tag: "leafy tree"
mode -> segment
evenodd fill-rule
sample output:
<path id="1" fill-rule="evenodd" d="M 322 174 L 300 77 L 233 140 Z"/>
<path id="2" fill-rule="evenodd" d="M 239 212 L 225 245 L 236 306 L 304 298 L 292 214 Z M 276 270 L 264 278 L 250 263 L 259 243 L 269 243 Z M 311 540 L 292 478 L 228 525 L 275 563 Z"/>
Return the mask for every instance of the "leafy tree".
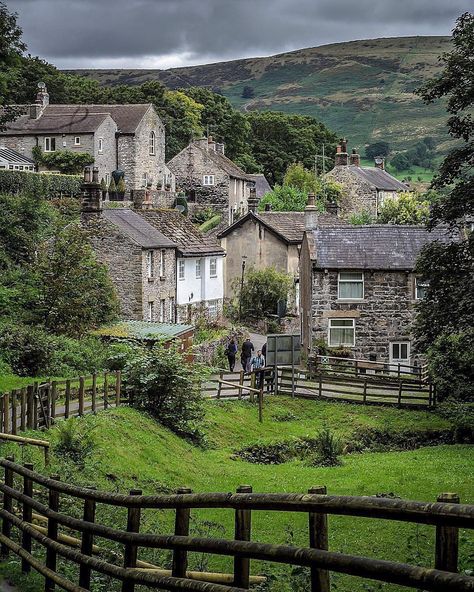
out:
<path id="1" fill-rule="evenodd" d="M 353 225 L 364 225 L 373 224 L 374 220 L 371 214 L 368 210 L 363 210 L 352 214 L 349 218 L 349 223 Z"/>
<path id="2" fill-rule="evenodd" d="M 244 85 L 242 92 L 241 97 L 245 99 L 249 99 L 254 97 L 255 95 L 254 87 L 246 85 L 245 87 Z"/>
<path id="3" fill-rule="evenodd" d="M 410 166 L 410 161 L 406 154 L 406 153 L 401 152 L 394 155 L 394 157 L 390 160 L 390 164 L 398 171 L 407 170 Z"/>
<path id="4" fill-rule="evenodd" d="M 259 209 L 263 211 L 265 209 L 265 205 L 271 204 L 273 211 L 303 211 L 307 204 L 307 193 L 297 188 L 286 185 L 275 185 L 272 191 L 269 192 L 263 196 L 259 203 Z"/>
<path id="5" fill-rule="evenodd" d="M 320 184 L 314 173 L 306 168 L 300 163 L 292 163 L 287 169 L 283 182 L 285 186 L 290 186 L 304 192 L 317 194 L 320 188 Z"/>
<path id="6" fill-rule="evenodd" d="M 235 288 L 242 306 L 242 312 L 245 317 L 256 318 L 268 317 L 277 313 L 278 301 L 287 300 L 290 291 L 293 287 L 293 280 L 290 274 L 283 273 L 278 271 L 275 268 L 271 267 L 261 270 L 249 269 L 245 275 L 243 289 L 241 289 L 239 277 L 235 281 Z"/>
<path id="7" fill-rule="evenodd" d="M 420 225 L 427 223 L 429 218 L 429 202 L 424 200 L 417 195 L 412 193 L 402 193 L 395 199 L 386 199 L 380 209 L 377 221 L 383 224 L 397 224 Z"/>
<path id="8" fill-rule="evenodd" d="M 418 91 L 424 100 L 429 103 L 441 98 L 447 98 L 448 128 L 450 135 L 457 141 L 456 146 L 448 153 L 433 183 L 433 188 L 444 190 L 434 202 L 430 214 L 429 229 L 445 223 L 460 233 L 461 240 L 446 244 L 434 242 L 423 249 L 417 263 L 417 272 L 430 280 L 426 296 L 419 304 L 415 327 L 417 342 L 421 350 L 427 353 L 429 360 L 435 360 L 438 352 L 451 354 L 443 360 L 446 371 L 464 366 L 461 350 L 474 351 L 474 293 L 472 289 L 472 281 L 474 274 L 474 233 L 464 230 L 465 218 L 474 218 L 474 140 L 472 114 L 474 99 L 474 71 L 472 60 L 474 49 L 474 14 L 466 13 L 459 17 L 453 32 L 453 49 L 441 57 L 445 67 L 440 75 L 430 81 Z M 472 365 L 465 376 L 463 392 L 456 392 L 461 397 L 468 395 L 472 379 Z"/>
<path id="9" fill-rule="evenodd" d="M 390 143 L 383 141 L 378 141 L 368 145 L 365 150 L 366 157 L 372 159 L 378 156 L 388 157 L 390 151 Z"/>
<path id="10" fill-rule="evenodd" d="M 150 413 L 163 425 L 178 434 L 187 437 L 197 443 L 202 443 L 202 435 L 199 430 L 199 424 L 204 416 L 204 400 L 201 393 L 201 382 L 204 377 L 204 371 L 200 365 L 193 363 L 188 363 L 184 354 L 180 352 L 178 346 L 167 347 L 163 344 L 157 344 L 151 350 L 143 348 L 138 349 L 125 365 L 124 372 L 125 379 L 124 384 L 125 389 L 133 395 L 133 405 Z"/>

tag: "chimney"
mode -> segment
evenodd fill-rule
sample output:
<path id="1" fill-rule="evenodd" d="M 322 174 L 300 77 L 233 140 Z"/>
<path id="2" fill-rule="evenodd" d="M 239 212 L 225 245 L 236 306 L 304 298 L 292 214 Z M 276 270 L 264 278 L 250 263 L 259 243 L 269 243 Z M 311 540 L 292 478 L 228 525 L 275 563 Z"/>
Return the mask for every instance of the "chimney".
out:
<path id="1" fill-rule="evenodd" d="M 225 144 L 223 143 L 216 143 L 215 148 L 216 152 L 220 153 L 223 155 L 225 155 Z"/>
<path id="2" fill-rule="evenodd" d="M 94 166 L 91 172 L 91 167 L 85 167 L 84 172 L 83 184 L 81 185 L 82 192 L 81 215 L 88 215 L 93 214 L 100 215 L 102 211 L 101 187 L 99 180 L 99 170 L 97 166 Z"/>
<path id="3" fill-rule="evenodd" d="M 384 157 L 380 156 L 378 156 L 374 158 L 375 164 L 375 168 L 378 168 L 382 170 L 385 170 L 385 161 Z"/>
<path id="4" fill-rule="evenodd" d="M 347 166 L 348 162 L 347 145 L 347 140 L 343 137 L 336 149 L 335 162 L 335 166 Z"/>
<path id="5" fill-rule="evenodd" d="M 336 201 L 331 201 L 326 204 L 326 210 L 328 214 L 338 217 L 338 214 L 339 207 Z"/>
<path id="6" fill-rule="evenodd" d="M 247 201 L 248 205 L 248 211 L 254 213 L 256 213 L 258 205 L 258 201 L 259 201 L 256 195 L 256 191 L 255 187 L 251 187 L 250 190 L 250 195 Z"/>
<path id="7" fill-rule="evenodd" d="M 353 149 L 350 158 L 350 165 L 360 167 L 360 155 L 358 154 L 356 149 Z"/>
<path id="8" fill-rule="evenodd" d="M 265 203 L 265 212 L 270 212 L 272 209 L 272 205 L 271 203 L 267 203 L 266 205 Z"/>
<path id="9" fill-rule="evenodd" d="M 311 192 L 308 196 L 308 200 L 307 205 L 304 211 L 305 231 L 315 230 L 318 226 L 318 220 L 319 214 L 318 209 L 315 204 L 315 194 Z"/>
<path id="10" fill-rule="evenodd" d="M 37 119 L 41 116 L 43 112 L 45 107 L 49 105 L 49 95 L 45 83 L 39 81 L 38 85 L 38 90 L 34 104 L 30 105 L 30 119 Z"/>
<path id="11" fill-rule="evenodd" d="M 216 145 L 215 141 L 214 141 L 212 136 L 209 136 L 208 139 L 208 145 L 209 149 L 216 151 Z"/>

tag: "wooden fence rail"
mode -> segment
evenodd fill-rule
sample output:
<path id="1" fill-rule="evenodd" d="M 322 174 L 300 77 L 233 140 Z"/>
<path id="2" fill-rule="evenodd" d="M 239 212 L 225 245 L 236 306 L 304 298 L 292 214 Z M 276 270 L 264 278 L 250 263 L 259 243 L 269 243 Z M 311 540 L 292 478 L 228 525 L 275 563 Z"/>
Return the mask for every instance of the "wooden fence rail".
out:
<path id="1" fill-rule="evenodd" d="M 92 572 L 102 573 L 122 583 L 122 590 L 131 592 L 136 584 L 167 590 L 190 590 L 206 592 L 239 592 L 247 589 L 256 579 L 251 574 L 252 559 L 310 567 L 311 591 L 330 592 L 330 571 L 397 584 L 416 589 L 449 592 L 474 592 L 474 578 L 457 573 L 458 528 L 474 529 L 474 506 L 460 504 L 454 494 L 443 494 L 433 503 L 366 497 L 327 496 L 325 488 L 311 488 L 307 494 L 253 494 L 251 486 L 240 486 L 235 494 L 224 493 L 194 494 L 183 488 L 173 495 L 145 496 L 135 489 L 128 495 L 102 492 L 62 482 L 57 475 L 51 478 L 35 473 L 31 465 L 19 466 L 11 457 L 0 461 L 4 471 L 4 481 L 0 483 L 0 489 L 3 493 L 3 506 L 0 510 L 2 529 L 0 541 L 4 558 L 12 551 L 22 558 L 23 571 L 34 569 L 45 576 L 45 590 L 51 590 L 54 584 L 72 592 L 83 592 L 89 589 Z M 335 552 L 328 549 L 329 515 L 340 515 L 402 521 L 436 526 L 434 567 L 423 567 Z M 304 513 L 308 515 L 308 547 L 270 544 L 252 541 L 252 512 L 263 510 Z M 218 508 L 234 511 L 235 531 L 234 540 L 189 536 L 191 509 Z M 187 569 L 187 552 L 197 552 L 234 557 L 234 577 L 225 574 L 204 574 L 197 580 Z M 148 508 L 175 511 L 174 534 L 160 535 L 140 532 L 141 511 Z M 139 561 L 140 548 L 168 549 L 174 553 L 171 573 Z M 97 522 L 97 504 L 128 508 L 127 520 L 122 529 L 108 527 Z M 93 557 L 102 551 L 92 543 L 95 537 L 111 541 L 123 547 L 123 567 L 110 562 L 110 551 L 100 558 Z M 80 565 L 78 585 L 57 571 L 59 557 Z M 71 503 L 65 496 L 84 501 L 83 519 L 78 519 L 60 511 L 61 503 L 70 509 Z M 45 563 L 31 553 L 32 542 L 44 548 L 46 556 Z M 77 539 L 59 532 L 64 528 L 79 532 L 83 543 Z M 46 529 L 33 526 L 33 516 L 40 516 L 47 524 Z M 16 528 L 21 535 L 20 540 L 11 532 Z M 38 494 L 38 486 L 45 488 L 45 495 Z"/>
<path id="2" fill-rule="evenodd" d="M 119 406 L 122 401 L 121 378 L 121 372 L 116 372 L 98 374 L 59 381 L 50 381 L 41 384 L 37 382 L 31 385 L 5 393 L 0 393 L 0 433 L 16 435 L 20 431 L 27 429 L 38 429 L 42 427 L 48 428 L 56 419 L 93 413 L 100 409 L 106 409 L 109 405 Z"/>

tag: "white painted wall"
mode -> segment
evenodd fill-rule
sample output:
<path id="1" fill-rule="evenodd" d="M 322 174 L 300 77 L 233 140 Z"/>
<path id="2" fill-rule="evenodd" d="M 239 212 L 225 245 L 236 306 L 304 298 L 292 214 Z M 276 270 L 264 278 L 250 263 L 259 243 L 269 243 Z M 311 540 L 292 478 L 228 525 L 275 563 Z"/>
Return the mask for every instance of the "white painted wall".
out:
<path id="1" fill-rule="evenodd" d="M 177 304 L 180 305 L 194 304 L 206 301 L 213 300 L 222 299 L 224 291 L 223 268 L 223 256 L 215 257 L 217 265 L 217 276 L 210 278 L 210 260 L 214 257 L 201 257 L 201 278 L 196 278 L 196 258 L 184 258 L 185 268 L 185 276 L 184 280 L 179 280 L 179 258 L 177 261 Z"/>

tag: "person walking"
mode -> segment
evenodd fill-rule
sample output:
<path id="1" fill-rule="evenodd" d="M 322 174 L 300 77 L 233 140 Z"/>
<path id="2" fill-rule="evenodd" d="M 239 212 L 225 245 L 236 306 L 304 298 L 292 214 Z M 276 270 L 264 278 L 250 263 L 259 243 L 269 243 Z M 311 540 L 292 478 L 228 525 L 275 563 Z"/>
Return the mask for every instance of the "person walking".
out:
<path id="1" fill-rule="evenodd" d="M 241 352 L 241 360 L 242 368 L 245 372 L 249 373 L 251 370 L 251 366 L 250 361 L 251 363 L 252 354 L 255 350 L 254 346 L 250 339 L 251 338 L 247 338 L 242 345 Z"/>
<path id="2" fill-rule="evenodd" d="M 228 360 L 229 368 L 230 372 L 233 372 L 234 370 L 236 359 L 236 354 L 238 349 L 236 341 L 234 337 L 232 337 L 229 342 L 228 344 L 225 352 Z"/>
<path id="3" fill-rule="evenodd" d="M 252 357 L 251 362 L 251 371 L 255 371 L 256 379 L 256 388 L 260 389 L 263 383 L 264 373 L 263 369 L 265 366 L 265 358 L 262 354 L 261 350 L 258 350 L 256 355 Z"/>

